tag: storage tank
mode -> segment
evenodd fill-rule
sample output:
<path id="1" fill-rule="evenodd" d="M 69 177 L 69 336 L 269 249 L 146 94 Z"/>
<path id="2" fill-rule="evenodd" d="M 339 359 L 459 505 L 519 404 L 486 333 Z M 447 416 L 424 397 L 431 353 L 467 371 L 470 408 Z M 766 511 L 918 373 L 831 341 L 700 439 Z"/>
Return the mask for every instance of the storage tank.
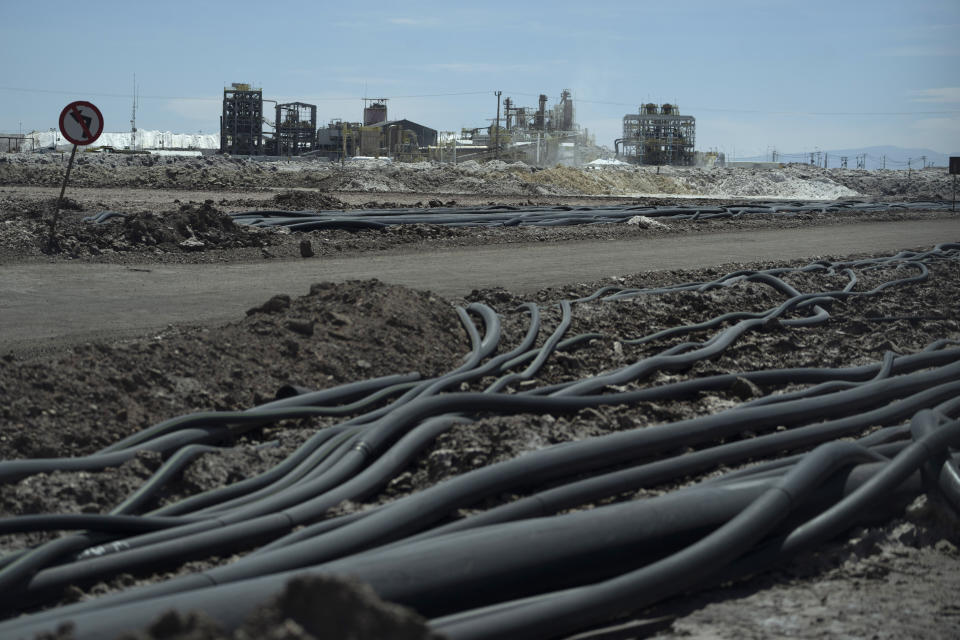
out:
<path id="1" fill-rule="evenodd" d="M 387 121 L 387 107 L 385 102 L 374 102 L 365 108 L 364 109 L 363 125 L 367 126 Z"/>

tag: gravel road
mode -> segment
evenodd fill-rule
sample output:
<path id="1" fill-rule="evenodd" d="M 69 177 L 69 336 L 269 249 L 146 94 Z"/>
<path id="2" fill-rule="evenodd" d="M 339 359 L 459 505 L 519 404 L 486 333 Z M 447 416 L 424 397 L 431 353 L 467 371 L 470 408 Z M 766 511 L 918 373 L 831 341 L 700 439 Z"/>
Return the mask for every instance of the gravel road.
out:
<path id="1" fill-rule="evenodd" d="M 645 271 L 695 268 L 713 265 L 807 258 L 931 245 L 947 237 L 960 237 L 960 219 L 932 220 L 920 225 L 885 223 L 787 229 L 626 240 L 459 248 L 328 258 L 203 265 L 122 265 L 57 263 L 6 266 L 0 288 L 0 351 L 35 349 L 55 338 L 62 343 L 112 335 L 125 336 L 162 328 L 169 324 L 228 321 L 262 300 L 265 291 L 295 295 L 307 290 L 312 282 L 376 278 L 388 283 L 428 289 L 447 297 L 462 297 L 474 289 L 502 286 L 524 294 L 573 282 L 600 280 Z"/>

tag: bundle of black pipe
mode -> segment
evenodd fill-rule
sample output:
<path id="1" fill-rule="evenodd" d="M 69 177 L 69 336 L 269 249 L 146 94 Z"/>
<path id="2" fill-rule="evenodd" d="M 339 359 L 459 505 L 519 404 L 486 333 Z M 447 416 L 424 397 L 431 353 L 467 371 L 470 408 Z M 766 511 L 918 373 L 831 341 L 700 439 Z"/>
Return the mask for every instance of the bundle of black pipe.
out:
<path id="1" fill-rule="evenodd" d="M 806 538 L 807 543 L 836 529 L 889 515 L 920 491 L 919 466 L 942 455 L 949 444 L 960 445 L 960 420 L 945 421 L 928 412 L 916 415 L 914 424 L 938 422 L 933 429 L 914 428 L 918 438 L 891 461 L 861 446 L 843 441 L 824 445 L 778 476 L 721 482 L 655 498 L 556 517 L 486 527 L 364 553 L 308 569 L 328 574 L 355 576 L 369 583 L 384 597 L 419 607 L 429 614 L 448 611 L 462 612 L 433 621 L 436 628 L 454 638 L 555 637 L 593 624 L 623 610 L 649 605 L 697 582 L 689 576 L 715 581 L 723 569 L 737 574 L 759 569 L 757 557 L 779 559 L 801 547 L 790 538 Z M 77 639 L 107 637 L 119 629 L 137 628 L 144 620 L 170 608 L 200 608 L 228 629 L 238 625 L 245 614 L 270 594 L 276 594 L 300 569 L 177 594 L 123 602 L 92 602 L 70 607 Z M 49 630 L 65 612 L 17 620 L 0 626 L 17 638 Z M 768 546 L 752 556 L 746 554 L 770 533 Z M 875 505 L 882 498 L 880 510 L 864 511 L 864 505 Z M 469 609 L 507 600 L 506 604 L 473 610 Z M 766 548 L 780 550 L 772 557 Z"/>
<path id="2" fill-rule="evenodd" d="M 354 231 L 384 229 L 392 226 L 414 224 L 429 224 L 453 227 L 544 226 L 565 226 L 587 224 L 623 223 L 636 216 L 677 220 L 704 220 L 724 218 L 738 218 L 751 215 L 790 216 L 806 213 L 880 213 L 899 210 L 943 211 L 951 207 L 949 202 L 865 202 L 832 200 L 806 202 L 788 201 L 757 202 L 748 205 L 710 206 L 651 206 L 629 205 L 591 206 L 519 206 L 501 205 L 474 207 L 405 208 L 302 211 L 262 210 L 229 214 L 239 224 L 261 227 L 285 227 L 294 231 L 309 231 L 335 229 Z M 117 217 L 125 217 L 132 214 L 106 211 L 83 218 L 89 223 L 104 224 Z"/>
<path id="3" fill-rule="evenodd" d="M 472 345 L 462 364 L 436 379 L 421 380 L 414 374 L 371 379 L 317 392 L 299 392 L 246 411 L 198 413 L 166 421 L 84 458 L 0 462 L 0 481 L 12 482 L 27 475 L 62 469 L 91 470 L 122 463 L 138 450 L 161 450 L 167 461 L 144 486 L 107 514 L 57 514 L 24 516 L 0 521 L 0 533 L 76 528 L 82 532 L 0 559 L 0 601 L 8 614 L 55 602 L 63 586 L 178 565 L 190 559 L 261 547 L 231 565 L 0 624 L 0 635 L 17 637 L 70 617 L 91 634 L 122 629 L 94 619 L 128 621 L 147 618 L 158 608 L 185 602 L 234 621 L 226 611 L 264 586 L 282 584 L 287 572 L 310 570 L 361 575 L 386 596 L 443 618 L 435 626 L 456 637 L 500 637 L 527 633 L 529 621 L 556 617 L 553 635 L 570 632 L 577 625 L 551 612 L 558 602 L 581 602 L 564 591 L 620 580 L 688 552 L 734 523 L 759 500 L 780 502 L 781 480 L 814 464 L 807 454 L 794 455 L 652 501 L 633 502 L 560 517 L 552 514 L 727 465 L 804 450 L 885 425 L 852 448 L 836 445 L 846 463 L 870 462 L 850 478 L 880 477 L 906 499 L 919 493 L 918 477 L 900 472 L 904 455 L 947 500 L 960 505 L 956 459 L 926 442 L 954 429 L 948 419 L 960 413 L 960 352 L 943 339 L 912 355 L 889 354 L 874 364 L 838 369 L 774 369 L 687 379 L 645 389 L 638 381 L 659 370 L 682 369 L 719 354 L 750 331 L 778 323 L 786 329 L 827 322 L 829 303 L 925 281 L 933 261 L 960 261 L 960 245 L 951 244 L 924 251 L 850 262 L 817 262 L 802 268 L 736 272 L 713 280 L 645 290 L 606 287 L 582 299 L 561 303 L 560 322 L 537 347 L 541 316 L 535 304 L 522 305 L 530 326 L 518 345 L 499 356 L 500 320 L 491 308 L 477 304 L 458 310 Z M 571 413 L 587 407 L 679 398 L 701 391 L 728 389 L 741 378 L 761 386 L 814 385 L 799 391 L 765 397 L 718 414 L 554 446 L 461 475 L 378 508 L 330 519 L 332 507 L 376 493 L 441 432 L 487 413 Z M 700 323 L 632 338 L 635 343 L 650 343 L 715 331 L 708 337 L 661 348 L 638 362 L 584 379 L 510 392 L 516 382 L 533 379 L 556 350 L 576 347 L 597 334 L 567 337 L 573 304 L 602 303 L 671 291 L 707 291 L 745 281 L 770 288 L 785 301 L 763 312 L 731 312 Z M 258 476 L 138 515 L 168 480 L 197 454 L 220 450 L 242 431 L 286 417 L 340 415 L 346 419 L 318 432 L 279 465 Z M 733 536 L 744 560 L 724 557 L 716 571 L 758 570 L 829 530 L 864 518 L 863 512 L 828 517 L 852 481 L 836 476 L 811 504 L 790 504 L 764 533 L 766 542 Z M 846 276 L 843 289 L 801 294 L 782 278 L 793 272 Z M 621 590 L 602 588 L 590 597 L 584 620 L 606 620 Z M 453 513 L 504 493 L 534 493 L 471 517 L 447 522 Z M 897 277 L 858 291 L 858 272 L 887 268 Z M 451 392 L 492 377 L 480 393 Z M 483 550 L 484 563 L 462 564 L 456 559 Z M 504 540 L 515 540 L 524 557 L 503 551 Z M 633 524 L 650 512 L 662 516 L 655 525 Z M 697 450 L 672 458 L 670 452 L 690 446 Z M 613 385 L 631 385 L 628 391 L 606 392 Z M 708 495 L 719 512 L 701 506 Z M 914 415 L 912 431 L 901 424 Z"/>
<path id="4" fill-rule="evenodd" d="M 286 227 L 294 231 L 310 231 L 326 229 L 342 229 L 347 230 L 378 229 L 407 224 L 430 224 L 455 227 L 539 226 L 566 226 L 586 224 L 623 223 L 636 216 L 678 220 L 704 220 L 720 218 L 738 218 L 749 215 L 793 216 L 802 213 L 828 213 L 847 212 L 868 213 L 898 210 L 947 210 L 948 202 L 913 202 L 879 203 L 848 201 L 791 202 L 757 202 L 750 205 L 673 207 L 629 205 L 591 206 L 507 206 L 416 208 L 304 211 L 265 210 L 230 214 L 237 223 L 261 227 Z"/>

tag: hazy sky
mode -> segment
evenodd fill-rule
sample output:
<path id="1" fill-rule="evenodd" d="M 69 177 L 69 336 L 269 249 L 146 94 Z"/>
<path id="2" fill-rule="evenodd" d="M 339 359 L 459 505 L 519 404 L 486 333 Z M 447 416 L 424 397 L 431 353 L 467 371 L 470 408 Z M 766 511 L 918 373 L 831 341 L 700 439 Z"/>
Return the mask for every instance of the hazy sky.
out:
<path id="1" fill-rule="evenodd" d="M 622 117 L 646 101 L 679 103 L 681 112 L 697 117 L 697 149 L 718 148 L 740 156 L 764 154 L 774 147 L 783 152 L 882 145 L 921 147 L 947 153 L 960 151 L 960 0 L 816 0 L 550 1 L 421 2 L 217 1 L 0 0 L 0 60 L 0 132 L 54 128 L 61 108 L 72 99 L 90 99 L 103 110 L 107 131 L 129 131 L 134 73 L 142 95 L 136 119 L 138 128 L 207 133 L 218 131 L 223 87 L 247 81 L 263 88 L 265 98 L 318 104 L 318 120 L 360 120 L 363 97 L 389 97 L 389 117 L 410 119 L 443 131 L 486 125 L 496 112 L 496 89 L 521 106 L 535 106 L 540 92 L 555 102 L 564 87 L 574 91 L 577 121 L 610 147 L 620 134 Z"/>

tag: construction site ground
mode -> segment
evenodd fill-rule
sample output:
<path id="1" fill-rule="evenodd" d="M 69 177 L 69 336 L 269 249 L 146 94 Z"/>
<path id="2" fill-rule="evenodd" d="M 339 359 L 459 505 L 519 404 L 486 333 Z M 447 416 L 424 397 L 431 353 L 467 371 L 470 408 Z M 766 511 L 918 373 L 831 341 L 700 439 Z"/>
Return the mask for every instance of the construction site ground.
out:
<path id="1" fill-rule="evenodd" d="M 94 451 L 146 426 L 194 410 L 243 409 L 270 398 L 283 383 L 322 388 L 373 376 L 416 370 L 428 376 L 451 368 L 470 347 L 452 309 L 465 301 L 483 301 L 505 316 L 505 344 L 515 344 L 524 329 L 517 303 L 533 299 L 543 306 L 611 284 L 652 286 L 712 277 L 737 269 L 802 264 L 825 257 L 880 255 L 960 240 L 960 214 L 922 209 L 874 214 L 811 214 L 700 221 L 666 221 L 667 228 L 614 225 L 469 229 L 421 225 L 377 231 L 318 231 L 302 234 L 237 227 L 225 213 L 262 208 L 292 210 L 349 207 L 628 203 L 653 204 L 730 203 L 816 196 L 868 200 L 948 200 L 947 172 L 855 172 L 789 166 L 778 173 L 753 170 L 551 169 L 536 171 L 501 163 L 462 169 L 388 165 L 345 167 L 292 163 L 275 169 L 247 160 L 223 158 L 161 161 L 91 158 L 79 167 L 50 246 L 50 221 L 63 161 L 42 156 L 13 156 L 0 164 L 0 442 L 0 458 L 75 456 Z M 897 520 L 848 532 L 846 537 L 748 581 L 672 599 L 600 638 L 956 638 L 959 634 L 960 528 L 949 512 L 921 497 Z M 940 338 L 960 339 L 960 274 L 943 267 L 926 284 L 889 290 L 882 297 L 837 308 L 827 326 L 747 335 L 720 359 L 699 366 L 691 375 L 785 366 L 846 366 L 878 361 L 886 350 L 913 352 Z M 589 410 L 550 421 L 539 417 L 487 418 L 444 435 L 369 503 L 394 499 L 471 468 L 515 456 L 536 446 L 610 432 L 627 422 L 660 423 L 715 411 L 736 398 L 704 398 L 631 409 Z M 58 474 L 0 487 L 0 517 L 43 512 L 107 511 L 148 476 L 159 462 L 147 456 L 102 474 Z M 256 433 L 229 455 L 200 457 L 162 499 L 166 501 L 271 467 L 306 436 L 292 423 Z M 657 300 L 610 309 L 586 304 L 576 317 L 577 329 L 622 337 L 641 334 L 657 322 L 687 322 L 743 304 L 743 291 L 721 290 L 704 302 Z M 621 351 L 611 360 L 611 342 L 602 342 L 553 362 L 538 380 L 541 385 L 622 365 L 642 352 Z M 311 639 L 309 624 L 285 628 L 282 602 L 258 613 L 246 633 Z M 198 562 L 157 575 L 128 577 L 65 593 L 65 602 L 207 566 Z M 227 638 L 198 618 L 182 618 L 177 633 L 151 637 Z M 408 619 L 359 589 L 351 607 Z M 291 308 L 247 315 L 246 310 L 280 293 L 293 297 Z M 98 226 L 81 219 L 105 209 L 135 214 Z M 316 320 L 312 336 L 294 335 L 287 326 L 305 314 Z M 41 540 L 36 534 L 0 539 L 0 549 L 15 549 Z M 870 325 L 868 317 L 932 317 Z M 267 440 L 281 443 L 271 450 L 257 447 Z M 313 585 L 319 598 L 330 585 Z"/>

